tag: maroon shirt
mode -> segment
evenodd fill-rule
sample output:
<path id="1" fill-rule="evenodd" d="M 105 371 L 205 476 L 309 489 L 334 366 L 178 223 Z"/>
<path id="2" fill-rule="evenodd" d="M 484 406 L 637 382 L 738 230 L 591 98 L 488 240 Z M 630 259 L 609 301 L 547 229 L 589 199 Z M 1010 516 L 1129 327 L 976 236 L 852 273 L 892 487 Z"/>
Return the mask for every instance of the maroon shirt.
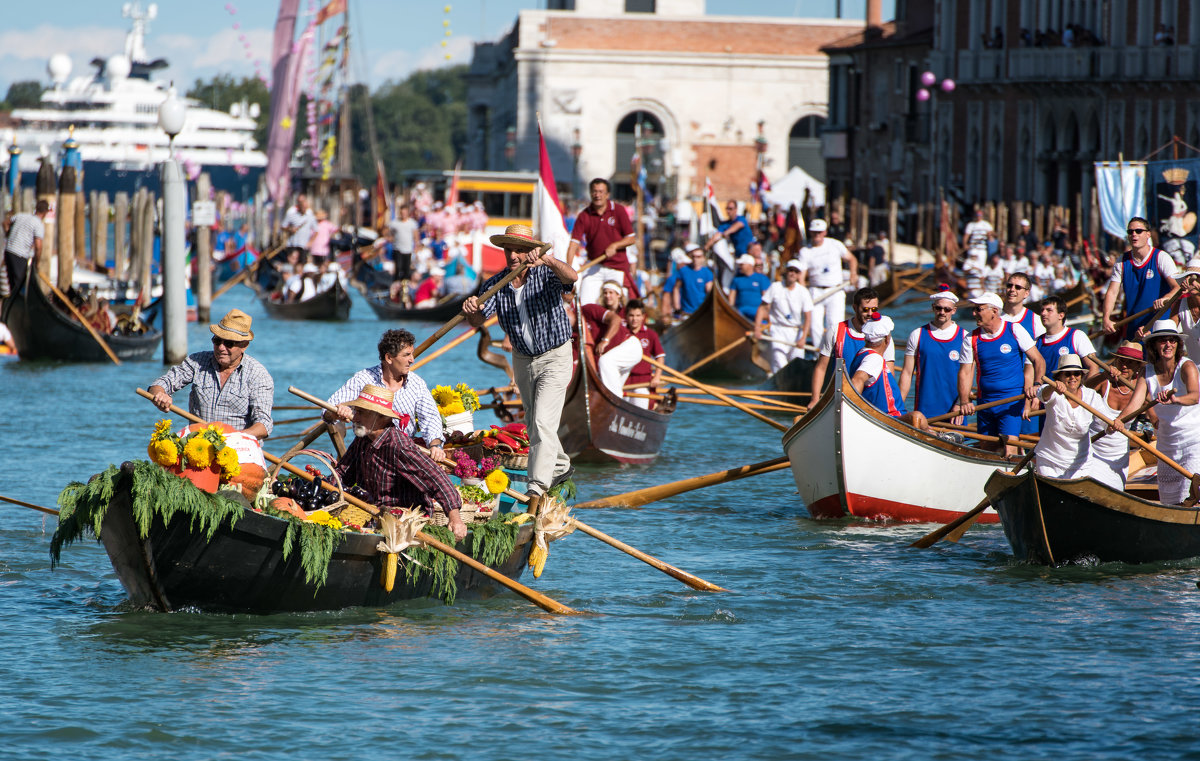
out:
<path id="1" fill-rule="evenodd" d="M 346 487 L 357 485 L 367 490 L 380 508 L 397 508 L 423 505 L 431 515 L 435 499 L 446 513 L 461 508 L 461 497 L 443 469 L 417 449 L 411 438 L 394 426 L 389 426 L 373 442 L 366 436 L 355 438 L 337 464 L 336 469 Z"/>
<path id="2" fill-rule="evenodd" d="M 638 338 L 642 345 L 643 355 L 653 357 L 661 362 L 665 357 L 665 352 L 658 335 L 655 331 L 644 324 L 641 329 L 632 335 Z M 657 369 L 644 359 L 631 369 L 628 383 L 648 382 Z"/>
<path id="3" fill-rule="evenodd" d="M 577 215 L 571 239 L 583 243 L 586 236 L 586 252 L 589 261 L 602 255 L 610 244 L 632 234 L 634 229 L 624 207 L 610 200 L 604 212 L 598 215 L 590 204 Z M 604 265 L 628 273 L 631 266 L 625 249 L 620 249 L 607 259 Z"/>
<path id="4" fill-rule="evenodd" d="M 582 306 L 581 311 L 592 339 L 593 345 L 597 344 L 607 330 L 604 321 L 605 314 L 609 311 L 599 304 L 590 304 Z M 605 351 L 600 354 L 606 353 L 630 338 L 631 334 L 624 323 L 620 323 L 618 330 L 611 340 L 606 345 Z"/>

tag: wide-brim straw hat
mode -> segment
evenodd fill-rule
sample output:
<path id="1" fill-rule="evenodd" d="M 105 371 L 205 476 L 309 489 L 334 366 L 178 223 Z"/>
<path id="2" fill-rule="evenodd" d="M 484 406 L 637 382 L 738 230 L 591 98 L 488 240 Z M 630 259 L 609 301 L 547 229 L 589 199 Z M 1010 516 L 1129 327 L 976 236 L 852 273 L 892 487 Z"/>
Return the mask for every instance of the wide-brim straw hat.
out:
<path id="1" fill-rule="evenodd" d="M 210 331 L 218 337 L 232 341 L 253 341 L 254 335 L 251 329 L 252 319 L 249 315 L 238 309 L 232 309 L 216 324 L 210 325 Z"/>
<path id="2" fill-rule="evenodd" d="M 495 246 L 507 249 L 520 250 L 531 250 L 545 245 L 543 242 L 534 238 L 532 229 L 526 225 L 514 224 L 506 228 L 505 233 L 491 236 L 489 241 Z"/>
<path id="3" fill-rule="evenodd" d="M 1114 353 L 1114 357 L 1144 364 L 1146 361 L 1141 345 L 1132 341 L 1125 340 L 1120 344 L 1118 348 Z"/>
<path id="4" fill-rule="evenodd" d="M 1181 331 L 1179 325 L 1172 320 L 1166 319 L 1154 321 L 1152 330 L 1146 338 L 1146 342 L 1159 338 L 1172 338 L 1182 342 Z"/>
<path id="5" fill-rule="evenodd" d="M 1061 357 L 1058 365 L 1054 371 L 1053 375 L 1057 377 L 1060 374 L 1066 372 L 1084 372 L 1082 362 L 1079 356 L 1074 354 L 1068 354 Z"/>
<path id="6" fill-rule="evenodd" d="M 346 402 L 347 406 L 354 407 L 378 413 L 395 419 L 399 417 L 392 407 L 394 395 L 391 390 L 371 384 L 367 384 L 363 388 L 356 399 Z"/>
<path id="7" fill-rule="evenodd" d="M 1187 262 L 1184 274 L 1183 274 L 1181 279 L 1185 281 L 1189 278 L 1200 276 L 1200 258 L 1192 258 Z"/>

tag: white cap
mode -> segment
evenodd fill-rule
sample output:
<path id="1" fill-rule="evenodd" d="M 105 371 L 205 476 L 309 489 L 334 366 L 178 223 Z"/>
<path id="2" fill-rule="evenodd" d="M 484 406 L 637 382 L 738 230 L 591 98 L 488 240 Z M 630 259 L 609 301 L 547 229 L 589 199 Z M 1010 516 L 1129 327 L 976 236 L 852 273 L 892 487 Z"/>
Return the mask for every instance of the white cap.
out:
<path id="1" fill-rule="evenodd" d="M 956 304 L 959 300 L 959 298 L 954 292 L 950 290 L 948 285 L 944 285 L 942 290 L 935 291 L 934 293 L 930 294 L 929 298 L 931 301 L 946 300 Z"/>
<path id="2" fill-rule="evenodd" d="M 1024 218 L 1020 220 L 1020 224 L 1021 226 L 1025 226 L 1027 227 L 1031 225 L 1030 221 Z"/>
<path id="3" fill-rule="evenodd" d="M 894 328 L 894 324 L 891 319 L 876 312 L 874 319 L 866 322 L 863 327 L 862 331 L 866 339 L 873 341 L 882 339 L 890 336 Z"/>
<path id="4" fill-rule="evenodd" d="M 1150 334 L 1146 337 L 1146 341 L 1162 337 L 1181 338 L 1181 330 L 1179 324 L 1172 320 L 1168 319 L 1163 319 L 1154 321 Z"/>
<path id="5" fill-rule="evenodd" d="M 978 297 L 970 299 L 971 302 L 978 305 L 985 305 L 994 307 L 999 310 L 1003 310 L 1003 303 L 999 295 L 992 293 L 986 293 Z"/>
<path id="6" fill-rule="evenodd" d="M 743 254 L 736 259 L 736 264 L 741 265 L 746 264 L 753 265 L 757 263 L 757 260 L 751 255 L 747 254 Z"/>
<path id="7" fill-rule="evenodd" d="M 690 262 L 690 258 L 684 250 L 678 247 L 671 250 L 671 258 L 676 264 L 685 265 Z"/>
<path id="8" fill-rule="evenodd" d="M 694 251 L 698 250 L 702 250 L 701 246 L 694 242 L 690 241 L 685 244 L 685 251 L 689 254 Z"/>
<path id="9" fill-rule="evenodd" d="M 795 269 L 802 272 L 806 270 L 802 262 L 798 259 L 792 259 L 787 262 L 784 269 Z"/>
<path id="10" fill-rule="evenodd" d="M 813 219 L 809 224 L 809 232 L 822 232 L 827 230 L 827 223 L 822 219 Z"/>

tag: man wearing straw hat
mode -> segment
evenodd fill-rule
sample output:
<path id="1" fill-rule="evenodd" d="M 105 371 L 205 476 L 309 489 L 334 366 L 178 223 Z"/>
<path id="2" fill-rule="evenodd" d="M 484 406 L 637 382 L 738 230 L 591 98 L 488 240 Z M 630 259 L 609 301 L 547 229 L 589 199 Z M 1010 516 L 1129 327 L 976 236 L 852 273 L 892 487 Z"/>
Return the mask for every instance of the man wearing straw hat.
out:
<path id="1" fill-rule="evenodd" d="M 444 471 L 418 449 L 410 437 L 401 430 L 409 422 L 395 412 L 391 390 L 372 384 L 365 384 L 355 399 L 346 402 L 345 406 L 353 408 L 353 429 L 356 437 L 336 464 L 336 470 L 343 484 L 360 486 L 367 491 L 379 508 L 394 509 L 422 505 L 430 515 L 436 504 L 447 515 L 450 529 L 458 541 L 465 537 L 467 529 L 460 516 L 461 496 Z"/>
<path id="2" fill-rule="evenodd" d="M 155 405 L 166 412 L 172 404 L 171 395 L 191 383 L 188 411 L 208 422 L 221 422 L 261 439 L 268 437 L 273 429 L 272 410 L 274 386 L 273 379 L 262 364 L 244 352 L 254 337 L 251 327 L 252 317 L 235 308 L 211 326 L 213 350 L 194 353 L 154 382 L 148 389 Z"/>
<path id="3" fill-rule="evenodd" d="M 491 244 L 504 248 L 507 266 L 505 272 L 498 273 L 480 287 L 484 293 L 513 269 L 524 263 L 531 266 L 482 305 L 474 295 L 464 302 L 463 312 L 470 324 L 477 327 L 494 314 L 512 344 L 514 379 L 520 392 L 530 436 L 529 495 L 528 511 L 535 515 L 547 490 L 569 477 L 572 470 L 569 458 L 562 449 L 558 432 L 566 390 L 572 374 L 571 326 L 563 304 L 563 295 L 572 292 L 578 274 L 549 250 L 539 250 L 546 244 L 535 239 L 529 226 L 515 224 L 507 227 L 504 234 L 491 236 Z"/>

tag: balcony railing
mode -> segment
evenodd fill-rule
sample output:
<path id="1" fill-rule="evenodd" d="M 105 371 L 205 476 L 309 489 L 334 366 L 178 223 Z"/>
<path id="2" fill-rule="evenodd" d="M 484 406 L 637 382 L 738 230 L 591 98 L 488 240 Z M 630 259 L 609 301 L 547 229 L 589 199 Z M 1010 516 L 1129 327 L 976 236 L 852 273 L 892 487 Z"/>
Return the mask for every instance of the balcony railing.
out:
<path id="1" fill-rule="evenodd" d="M 982 84 L 1016 82 L 1049 82 L 1102 80 L 1137 81 L 1194 80 L 1200 77 L 1200 53 L 1188 46 L 1139 47 L 1021 48 L 1001 50 L 957 50 L 957 81 L 961 84 Z"/>

